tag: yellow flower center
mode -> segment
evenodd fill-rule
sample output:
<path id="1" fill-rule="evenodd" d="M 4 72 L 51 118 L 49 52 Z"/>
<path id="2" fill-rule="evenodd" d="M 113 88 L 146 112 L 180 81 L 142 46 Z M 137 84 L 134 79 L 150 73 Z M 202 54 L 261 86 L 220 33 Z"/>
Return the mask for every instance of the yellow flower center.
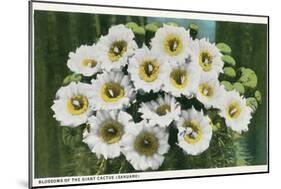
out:
<path id="1" fill-rule="evenodd" d="M 146 132 L 142 132 L 137 136 L 135 140 L 134 145 L 135 150 L 141 154 L 141 155 L 150 156 L 151 156 L 157 152 L 159 145 L 159 141 L 157 137 L 152 133 Z"/>
<path id="2" fill-rule="evenodd" d="M 190 144 L 194 144 L 198 142 L 202 139 L 202 130 L 198 121 L 194 120 L 190 120 L 192 121 L 187 121 L 184 123 L 184 127 L 186 127 L 186 132 L 184 136 L 184 140 L 188 143 Z"/>
<path id="3" fill-rule="evenodd" d="M 175 34 L 170 34 L 168 35 L 167 35 L 164 41 L 164 48 L 165 52 L 169 54 L 171 56 L 176 56 L 181 53 L 183 49 L 183 45 L 181 37 Z"/>
<path id="4" fill-rule="evenodd" d="M 226 112 L 227 110 L 227 114 L 230 118 L 234 119 L 238 117 L 240 115 L 241 111 L 240 105 L 236 102 L 231 102 L 228 106 Z"/>
<path id="5" fill-rule="evenodd" d="M 87 58 L 86 58 L 82 60 L 82 65 L 86 67 L 93 68 L 97 65 L 97 62 L 95 60 Z"/>
<path id="6" fill-rule="evenodd" d="M 81 95 L 78 95 L 74 96 L 67 101 L 67 109 L 70 114 L 75 115 L 79 115 L 85 113 L 88 108 L 88 101 L 87 97 Z"/>
<path id="7" fill-rule="evenodd" d="M 160 106 L 156 109 L 156 113 L 160 116 L 163 116 L 167 114 L 167 113 L 171 111 L 171 109 L 170 105 L 166 104 L 164 104 Z"/>
<path id="8" fill-rule="evenodd" d="M 178 89 L 182 89 L 186 87 L 188 83 L 187 71 L 185 70 L 183 70 L 179 68 L 180 69 L 174 69 L 170 74 L 170 80 L 173 86 L 177 88 Z"/>
<path id="9" fill-rule="evenodd" d="M 213 57 L 211 53 L 207 51 L 201 51 L 199 55 L 199 64 L 205 72 L 210 71 L 212 69 Z"/>
<path id="10" fill-rule="evenodd" d="M 118 40 L 120 41 L 116 41 L 112 43 L 110 48 L 109 49 L 108 56 L 111 61 L 114 62 L 118 61 L 119 59 L 123 57 L 123 56 L 127 51 L 127 45 L 128 45 L 126 41 L 122 40 Z"/>
<path id="11" fill-rule="evenodd" d="M 124 97 L 125 93 L 124 91 L 124 87 L 119 84 L 120 83 L 113 82 L 110 82 L 103 84 L 100 91 L 102 99 L 107 102 L 115 102 L 119 100 Z"/>
<path id="12" fill-rule="evenodd" d="M 99 129 L 99 135 L 104 142 L 108 144 L 111 144 L 116 143 L 120 141 L 124 133 L 123 126 L 119 123 L 113 120 L 108 120 L 110 121 L 105 121 Z"/>
<path id="13" fill-rule="evenodd" d="M 203 96 L 208 97 L 212 97 L 214 93 L 212 86 L 208 85 L 210 84 L 204 83 L 202 84 L 200 84 L 199 87 L 199 91 Z"/>
<path id="14" fill-rule="evenodd" d="M 157 79 L 160 71 L 159 69 L 159 65 L 157 61 L 158 60 L 146 60 L 140 65 L 139 70 L 139 75 L 142 80 L 149 82 L 151 82 Z"/>

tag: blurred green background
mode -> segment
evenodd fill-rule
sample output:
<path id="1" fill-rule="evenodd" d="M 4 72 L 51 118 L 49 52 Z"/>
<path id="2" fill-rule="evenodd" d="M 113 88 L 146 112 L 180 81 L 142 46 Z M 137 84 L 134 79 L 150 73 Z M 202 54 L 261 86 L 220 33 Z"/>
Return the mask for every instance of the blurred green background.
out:
<path id="1" fill-rule="evenodd" d="M 224 42 L 230 45 L 233 53 L 238 65 L 249 67 L 256 71 L 259 80 L 258 87 L 263 95 L 263 102 L 259 107 L 253 118 L 249 127 L 249 132 L 245 133 L 247 142 L 247 147 L 253 157 L 252 164 L 267 164 L 267 135 L 266 131 L 267 123 L 266 113 L 267 70 L 266 66 L 267 58 L 267 25 L 261 24 L 252 24 L 228 22 L 220 22 L 196 20 L 176 19 L 150 18 L 122 16 L 98 15 L 91 14 L 73 13 L 41 11 L 34 11 L 34 37 L 35 41 L 34 45 L 35 87 L 35 153 L 35 178 L 65 176 L 64 168 L 69 162 L 70 151 L 62 142 L 62 130 L 58 123 L 53 117 L 53 113 L 50 107 L 53 103 L 56 91 L 62 86 L 62 81 L 70 72 L 66 65 L 68 57 L 68 53 L 75 50 L 79 45 L 86 44 L 90 45 L 96 41 L 100 35 L 105 35 L 112 24 L 125 24 L 130 21 L 134 21 L 143 26 L 147 23 L 156 21 L 163 22 L 168 22 L 173 21 L 185 27 L 190 23 L 195 23 L 200 26 L 199 37 L 208 37 L 211 41 Z"/>

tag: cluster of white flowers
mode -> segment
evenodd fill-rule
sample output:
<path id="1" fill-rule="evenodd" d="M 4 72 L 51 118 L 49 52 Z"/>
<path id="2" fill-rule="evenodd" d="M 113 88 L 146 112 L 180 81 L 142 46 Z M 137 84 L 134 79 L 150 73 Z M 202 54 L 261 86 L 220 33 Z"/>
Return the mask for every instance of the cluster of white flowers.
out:
<path id="1" fill-rule="evenodd" d="M 182 27 L 165 25 L 158 29 L 150 43 L 150 48 L 144 45 L 139 49 L 134 39 L 134 33 L 123 25 L 117 25 L 110 28 L 107 35 L 101 37 L 97 43 L 91 46 L 82 46 L 70 53 L 67 65 L 71 71 L 92 79 L 91 83 L 73 82 L 60 88 L 57 93 L 52 108 L 55 113 L 54 117 L 64 126 L 76 127 L 86 123 L 88 126 L 83 135 L 83 140 L 97 157 L 110 158 L 117 158 L 122 153 L 136 170 L 158 169 L 164 161 L 164 156 L 168 151 L 170 147 L 168 143 L 170 125 L 174 124 L 178 130 L 178 145 L 186 154 L 197 155 L 208 149 L 212 135 L 212 121 L 202 110 L 198 111 L 193 107 L 187 110 L 182 109 L 177 97 L 184 96 L 188 99 L 195 97 L 203 104 L 206 109 L 214 108 L 219 110 L 219 115 L 224 118 L 227 126 L 239 133 L 247 131 L 251 116 L 251 110 L 246 104 L 245 98 L 235 91 L 227 91 L 220 84 L 218 78 L 223 69 L 224 63 L 221 59 L 222 55 L 215 45 L 205 38 L 193 40 L 189 35 L 189 31 Z M 162 92 L 156 100 L 141 103 L 138 111 L 143 119 L 140 123 L 135 123 L 132 116 L 125 111 L 135 101 L 137 92 L 146 93 L 151 92 L 155 93 Z M 190 103 L 187 99 L 185 103 Z"/>

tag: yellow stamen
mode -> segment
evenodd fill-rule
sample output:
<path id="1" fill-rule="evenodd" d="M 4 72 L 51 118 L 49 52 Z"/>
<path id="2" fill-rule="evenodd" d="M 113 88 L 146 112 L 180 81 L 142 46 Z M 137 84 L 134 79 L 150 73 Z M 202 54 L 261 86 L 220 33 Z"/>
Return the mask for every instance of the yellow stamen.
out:
<path id="1" fill-rule="evenodd" d="M 199 91 L 203 96 L 208 97 L 212 97 L 214 93 L 212 86 L 210 86 L 210 85 L 206 83 L 203 83 L 199 85 Z"/>
<path id="2" fill-rule="evenodd" d="M 109 82 L 102 85 L 102 86 L 100 91 L 102 99 L 107 102 L 115 102 L 119 100 L 124 97 L 125 94 L 124 87 L 119 84 L 120 83 L 113 82 Z"/>
<path id="3" fill-rule="evenodd" d="M 233 119 L 237 118 L 240 114 L 241 113 L 241 109 L 239 104 L 238 103 L 234 101 L 235 102 L 231 102 L 228 106 L 226 111 L 227 111 L 228 118 L 229 117 Z"/>
<path id="4" fill-rule="evenodd" d="M 183 45 L 181 37 L 175 34 L 171 34 L 167 35 L 167 36 L 164 41 L 164 48 L 165 52 L 169 54 L 171 56 L 176 56 L 181 53 L 183 49 Z"/>
<path id="5" fill-rule="evenodd" d="M 212 69 L 213 57 L 211 53 L 207 51 L 201 51 L 199 55 L 199 64 L 205 72 L 210 71 Z"/>
<path id="6" fill-rule="evenodd" d="M 159 145 L 159 141 L 157 137 L 152 133 L 146 132 L 141 132 L 136 138 L 134 143 L 134 147 L 138 153 L 139 152 L 141 155 L 150 156 L 151 156 L 157 152 Z"/>
<path id="7" fill-rule="evenodd" d="M 122 137 L 124 133 L 123 126 L 118 123 L 118 122 L 111 120 L 110 120 L 103 123 L 99 130 L 99 134 L 101 138 L 104 142 L 108 144 L 112 144 L 117 142 L 121 140 L 121 136 Z"/>
<path id="8" fill-rule="evenodd" d="M 86 67 L 93 68 L 97 65 L 97 62 L 95 60 L 87 58 L 85 58 L 84 60 L 83 58 L 82 65 Z"/>
<path id="9" fill-rule="evenodd" d="M 153 59 L 149 59 L 144 61 L 143 62 L 139 68 L 139 75 L 142 80 L 149 82 L 155 81 L 158 77 L 160 71 L 158 61 Z"/>
<path id="10" fill-rule="evenodd" d="M 127 45 L 128 45 L 126 41 L 122 40 L 118 40 L 120 41 L 116 41 L 112 43 L 108 53 L 108 56 L 111 61 L 114 62 L 118 61 L 119 59 L 123 57 L 123 56 L 127 51 Z"/>
<path id="11" fill-rule="evenodd" d="M 184 136 L 184 140 L 188 143 L 190 144 L 194 144 L 198 142 L 202 139 L 202 130 L 198 121 L 194 120 L 190 120 L 192 121 L 186 121 L 184 125 L 186 128 L 186 132 Z"/>
<path id="12" fill-rule="evenodd" d="M 161 116 L 166 115 L 169 111 L 170 113 L 171 109 L 170 105 L 166 104 L 164 104 L 160 106 L 156 109 L 156 113 Z"/>
<path id="13" fill-rule="evenodd" d="M 177 88 L 178 89 L 182 89 L 186 87 L 188 83 L 187 71 L 185 70 L 183 70 L 179 68 L 178 69 L 174 69 L 170 74 L 170 80 L 173 86 Z"/>
<path id="14" fill-rule="evenodd" d="M 87 97 L 79 95 L 75 95 L 77 96 L 74 96 L 67 101 L 67 109 L 70 114 L 75 115 L 79 115 L 85 113 L 88 108 L 88 101 Z"/>

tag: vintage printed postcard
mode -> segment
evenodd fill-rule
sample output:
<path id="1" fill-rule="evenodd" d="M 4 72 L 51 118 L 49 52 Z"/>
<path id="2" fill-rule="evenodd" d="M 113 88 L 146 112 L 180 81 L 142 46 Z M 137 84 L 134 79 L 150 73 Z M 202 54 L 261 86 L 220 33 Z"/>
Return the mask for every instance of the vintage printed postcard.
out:
<path id="1" fill-rule="evenodd" d="M 142 181 L 165 179 L 244 174 L 269 172 L 268 115 L 268 52 L 269 18 L 265 16 L 242 15 L 173 10 L 66 3 L 31 1 L 30 5 L 29 62 L 30 95 L 29 108 L 30 122 L 29 133 L 30 187 L 41 187 L 119 182 Z"/>

